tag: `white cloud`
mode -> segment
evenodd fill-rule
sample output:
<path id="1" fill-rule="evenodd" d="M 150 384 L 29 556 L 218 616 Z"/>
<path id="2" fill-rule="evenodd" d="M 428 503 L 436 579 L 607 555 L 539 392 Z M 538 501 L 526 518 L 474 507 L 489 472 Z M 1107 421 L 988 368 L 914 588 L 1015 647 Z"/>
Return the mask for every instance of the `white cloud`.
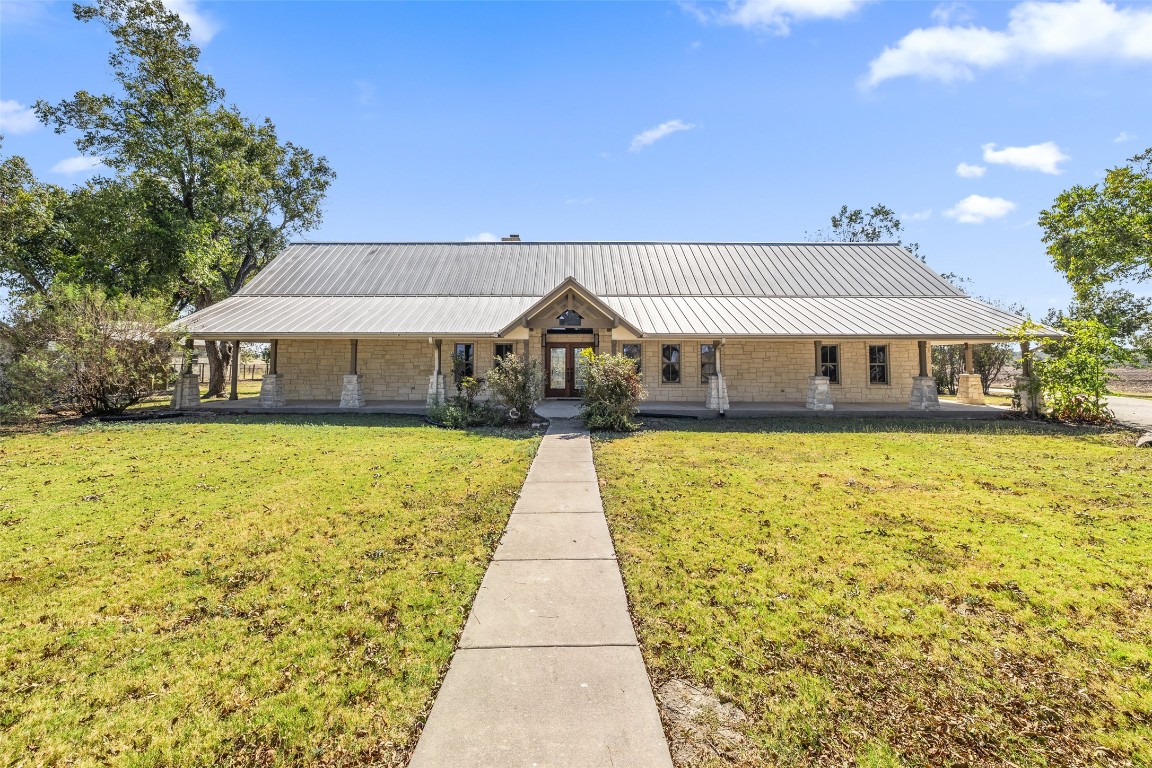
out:
<path id="1" fill-rule="evenodd" d="M 954 219 L 960 223 L 967 223 L 978 224 L 990 219 L 1000 218 L 1006 215 L 1016 207 L 1015 203 L 999 197 L 987 197 L 973 194 L 960 201 L 952 208 L 944 212 L 945 217 Z"/>
<path id="2" fill-rule="evenodd" d="M 765 31 L 779 35 L 788 35 L 793 22 L 817 19 L 838 19 L 846 17 L 857 10 L 870 0 L 731 0 L 722 11 L 711 10 L 705 11 L 692 4 L 685 6 L 702 21 L 736 25 Z"/>
<path id="3" fill-rule="evenodd" d="M 987 172 L 984 166 L 962 162 L 957 166 L 955 171 L 957 175 L 963 178 L 980 178 Z"/>
<path id="4" fill-rule="evenodd" d="M 945 2 L 935 7 L 931 13 L 931 18 L 938 23 L 944 25 L 970 21 L 974 15 L 972 9 L 966 4 L 962 2 Z"/>
<path id="5" fill-rule="evenodd" d="M 1152 62 L 1152 6 L 1123 8 L 1098 0 L 1077 0 L 1065 3 L 1043 2 L 1023 2 L 1010 11 L 1007 28 L 1001 31 L 983 27 L 942 25 L 914 30 L 872 60 L 865 84 L 874 86 L 888 79 L 907 76 L 944 81 L 971 80 L 975 72 L 995 67 L 1065 60 L 1093 60 L 1125 62 Z"/>
<path id="6" fill-rule="evenodd" d="M 679 119 L 675 119 L 663 123 L 653 128 L 645 130 L 633 138 L 629 148 L 630 152 L 636 152 L 675 132 L 691 130 L 697 126 L 693 124 L 686 123 Z"/>
<path id="7" fill-rule="evenodd" d="M 95 157 L 77 156 L 62 160 L 55 164 L 51 169 L 52 172 L 70 175 L 87 172 L 103 167 L 103 163 L 101 159 Z"/>
<path id="8" fill-rule="evenodd" d="M 1121 131 L 1113 140 L 1114 143 L 1123 143 L 1134 140 L 1137 138 L 1135 135 L 1131 134 L 1126 131 Z"/>
<path id="9" fill-rule="evenodd" d="M 464 238 L 466 242 L 497 242 L 500 238 L 489 232 L 482 232 L 478 234 Z"/>
<path id="10" fill-rule="evenodd" d="M 925 210 L 913 212 L 914 213 L 902 214 L 900 217 L 902 221 L 922 221 L 927 220 L 932 217 L 933 209 L 925 209 Z"/>
<path id="11" fill-rule="evenodd" d="M 1049 142 L 1023 147 L 1006 147 L 997 151 L 995 143 L 982 144 L 984 162 L 1007 165 L 1026 170 L 1033 170 L 1052 175 L 1062 173 L 1058 164 L 1070 158 L 1060 150 L 1056 142 Z"/>
<path id="12" fill-rule="evenodd" d="M 192 42 L 201 45 L 208 43 L 220 31 L 220 25 L 215 19 L 201 11 L 198 7 L 198 0 L 162 0 L 163 4 L 167 9 L 176 13 L 190 28 L 190 35 Z"/>
<path id="13" fill-rule="evenodd" d="M 15 100 L 0 100 L 0 133 L 15 134 L 27 133 L 35 130 L 41 125 L 32 108 L 23 106 Z"/>

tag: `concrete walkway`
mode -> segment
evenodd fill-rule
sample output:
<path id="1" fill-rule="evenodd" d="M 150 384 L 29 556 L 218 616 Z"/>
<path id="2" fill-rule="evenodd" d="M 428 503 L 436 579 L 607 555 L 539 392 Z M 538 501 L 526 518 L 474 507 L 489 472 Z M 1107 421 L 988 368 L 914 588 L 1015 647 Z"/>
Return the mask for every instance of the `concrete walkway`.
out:
<path id="1" fill-rule="evenodd" d="M 449 669 L 408 768 L 600 768 L 671 768 L 672 764 L 652 690 L 629 616 L 623 585 L 602 505 L 588 436 L 574 421 L 555 419 L 543 439 L 506 530 L 483 581 Z"/>
<path id="2" fill-rule="evenodd" d="M 1152 400 L 1147 399 L 1116 396 L 1109 396 L 1108 401 L 1108 406 L 1113 412 L 1117 420 L 1124 424 L 1135 428 L 1152 431 Z"/>

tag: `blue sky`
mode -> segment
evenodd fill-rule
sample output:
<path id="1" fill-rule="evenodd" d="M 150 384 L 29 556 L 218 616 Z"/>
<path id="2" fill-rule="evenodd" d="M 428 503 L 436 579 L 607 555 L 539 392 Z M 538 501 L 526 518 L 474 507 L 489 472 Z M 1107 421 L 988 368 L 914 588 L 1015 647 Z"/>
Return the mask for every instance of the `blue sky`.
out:
<path id="1" fill-rule="evenodd" d="M 1099 181 L 1104 172 L 1152 143 L 1152 3 L 879 3 L 854 0 L 775 0 L 757 3 L 560 3 L 220 2 L 173 0 L 203 47 L 202 63 L 248 115 L 272 117 L 282 136 L 328 157 L 338 173 L 314 240 L 463 240 L 515 233 L 534 240 L 803 240 L 840 207 L 884 203 L 896 210 L 933 269 L 969 276 L 979 295 L 1025 304 L 1035 315 L 1068 302 L 1069 290 L 1051 267 L 1036 225 L 1037 214 L 1069 185 Z M 112 87 L 106 60 L 111 40 L 100 27 L 72 20 L 70 2 L 0 2 L 0 129 L 5 134 L 4 153 L 25 155 L 41 178 L 65 185 L 82 182 L 92 171 L 68 138 L 32 123 L 25 109 L 37 99 L 60 100 L 80 89 L 103 93 Z"/>

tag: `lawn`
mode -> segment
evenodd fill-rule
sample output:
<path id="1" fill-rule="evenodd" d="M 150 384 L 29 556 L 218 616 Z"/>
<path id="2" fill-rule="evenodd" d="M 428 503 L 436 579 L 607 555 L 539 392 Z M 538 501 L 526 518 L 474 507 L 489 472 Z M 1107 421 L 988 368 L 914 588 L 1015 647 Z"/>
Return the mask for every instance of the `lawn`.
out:
<path id="1" fill-rule="evenodd" d="M 435 429 L 403 417 L 334 416 L 269 418 L 207 417 L 148 423 L 92 424 L 0 436 L 0 765 L 154 766 L 402 764 L 444 669 L 539 440 L 532 433 L 466 433 Z"/>
<path id="2" fill-rule="evenodd" d="M 595 457 L 605 503 L 646 661 L 660 692 L 672 684 L 720 699 L 694 722 L 678 711 L 662 708 L 679 765 L 1017 766 L 1152 765 L 1152 451 L 1133 448 L 1133 435 L 1014 422 L 808 420 L 656 422 L 639 434 L 595 440 Z"/>

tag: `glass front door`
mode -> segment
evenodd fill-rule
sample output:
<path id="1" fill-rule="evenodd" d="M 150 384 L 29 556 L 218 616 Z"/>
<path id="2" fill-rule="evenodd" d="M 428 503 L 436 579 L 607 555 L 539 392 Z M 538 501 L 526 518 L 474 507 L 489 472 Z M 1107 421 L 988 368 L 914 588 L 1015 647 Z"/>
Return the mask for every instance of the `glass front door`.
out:
<path id="1" fill-rule="evenodd" d="M 545 357 L 547 369 L 545 372 L 547 397 L 580 397 L 579 384 L 587 362 L 581 354 L 582 350 L 593 348 L 589 343 L 567 343 L 565 344 L 547 344 Z"/>

